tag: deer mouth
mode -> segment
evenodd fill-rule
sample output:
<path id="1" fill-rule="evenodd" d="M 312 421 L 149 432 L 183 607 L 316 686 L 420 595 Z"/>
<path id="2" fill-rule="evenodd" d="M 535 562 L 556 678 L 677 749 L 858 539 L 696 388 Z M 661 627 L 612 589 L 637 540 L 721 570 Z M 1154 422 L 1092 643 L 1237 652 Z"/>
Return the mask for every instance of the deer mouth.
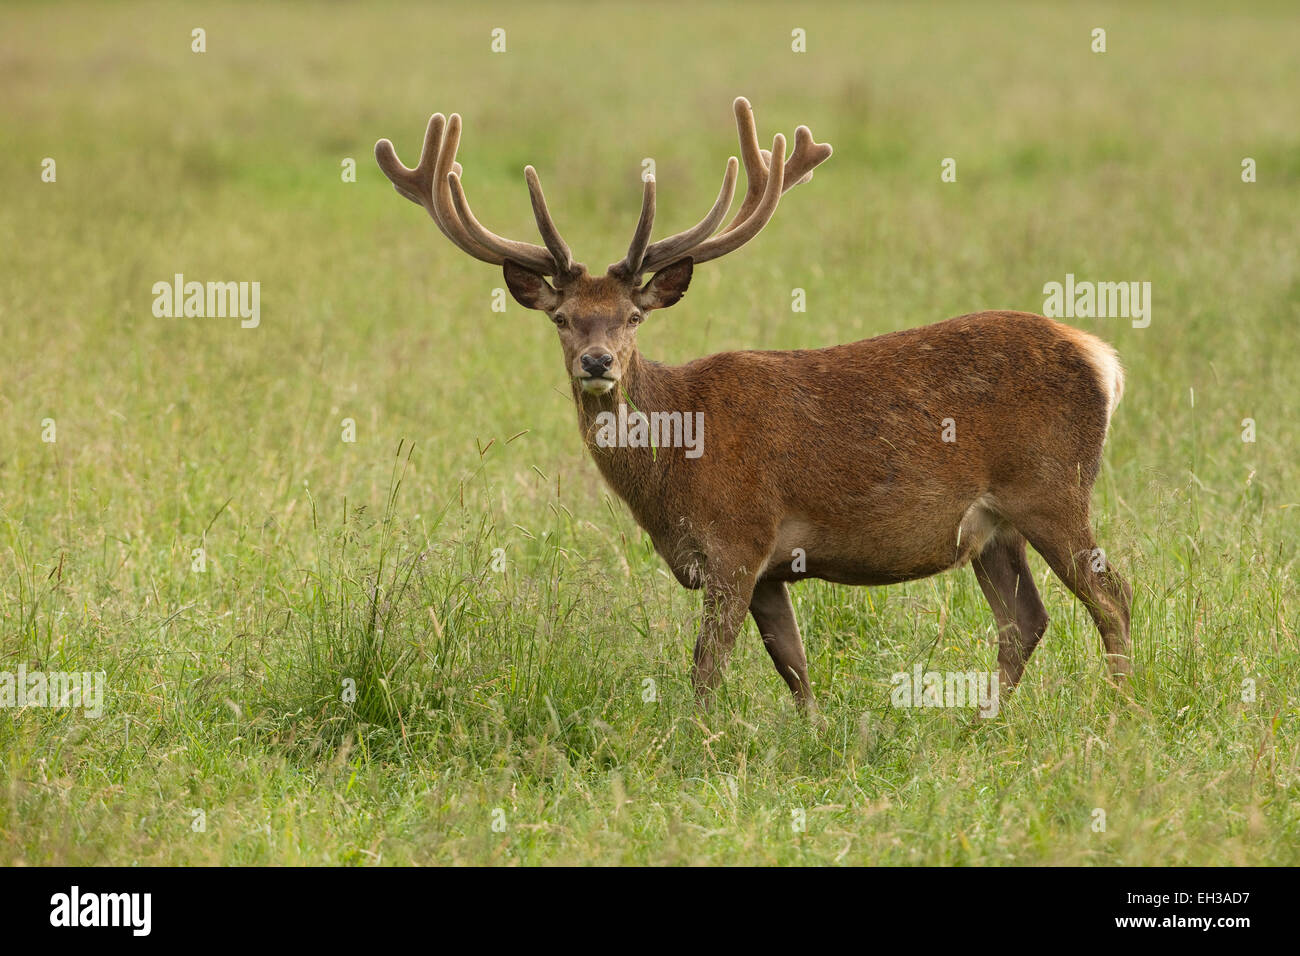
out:
<path id="1" fill-rule="evenodd" d="M 576 379 L 584 393 L 595 395 L 606 394 L 616 386 L 617 380 L 611 377 L 603 376 L 583 376 Z"/>

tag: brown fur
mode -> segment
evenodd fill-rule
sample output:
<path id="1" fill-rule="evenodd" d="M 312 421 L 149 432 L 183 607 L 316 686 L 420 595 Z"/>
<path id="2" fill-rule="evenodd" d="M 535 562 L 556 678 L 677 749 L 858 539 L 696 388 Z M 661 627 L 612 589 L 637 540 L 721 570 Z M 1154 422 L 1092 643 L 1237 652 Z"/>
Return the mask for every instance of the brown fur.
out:
<path id="1" fill-rule="evenodd" d="M 1089 501 L 1107 429 L 1110 395 L 1079 343 L 1082 333 L 1039 315 L 990 311 L 837 347 L 807 351 L 722 353 L 673 368 L 645 360 L 633 345 L 620 348 L 621 388 L 595 397 L 573 386 L 583 437 L 604 478 L 626 502 L 682 585 L 716 591 L 709 604 L 730 606 L 730 613 L 708 612 L 697 652 L 697 684 L 706 695 L 733 642 L 743 608 L 750 607 L 762 631 L 766 622 L 756 591 L 783 608 L 783 583 L 812 576 L 846 584 L 879 585 L 924 577 L 978 558 L 975 571 L 1000 624 L 1002 685 L 1014 686 L 1047 621 L 1023 559 L 1026 537 L 1097 618 L 1115 674 L 1127 672 L 1128 588 L 1114 571 L 1093 572 Z M 682 448 L 601 448 L 594 442 L 596 415 L 625 401 L 641 411 L 704 412 L 704 454 L 691 460 Z M 793 617 L 781 610 L 787 654 L 776 663 L 801 699 L 812 696 Z M 942 441 L 944 418 L 955 422 L 956 443 Z M 806 572 L 792 570 L 794 548 L 806 552 Z"/>
<path id="2" fill-rule="evenodd" d="M 640 356 L 636 332 L 648 312 L 675 304 L 688 288 L 695 263 L 723 256 L 756 235 L 771 217 L 783 192 L 807 180 L 832 151 L 800 126 L 789 161 L 780 134 L 769 151 L 760 150 L 748 101 L 733 104 L 749 186 L 732 223 L 713 234 L 730 207 L 737 163 L 730 159 L 718 201 L 697 227 L 650 244 L 655 208 L 654 181 L 645 182 L 642 215 L 627 256 L 601 276 L 590 276 L 557 233 L 531 166 L 525 173 L 544 248 L 496 236 L 472 217 L 455 162 L 461 118 L 431 117 L 419 166 L 407 170 L 386 139 L 376 145 L 377 160 L 401 194 L 423 206 L 448 238 L 468 254 L 502 266 L 507 285 L 520 304 L 545 312 L 557 326 L 584 439 L 602 475 L 629 507 L 681 584 L 705 591 L 693 678 L 701 702 L 708 703 L 748 610 L 775 664 L 802 706 L 814 702 L 806 660 L 786 585 L 809 576 L 847 584 L 879 585 L 919 578 L 971 562 L 998 624 L 1001 687 L 1013 688 L 1048 622 L 1024 557 L 1028 541 L 1088 609 L 1100 630 L 1112 673 L 1118 678 L 1129 672 L 1129 586 L 1095 549 L 1088 505 L 1111 415 L 1123 390 L 1122 372 L 1112 349 L 1095 337 L 1040 316 L 1016 312 L 984 312 L 845 345 L 807 351 L 728 351 L 672 368 Z M 597 443 L 597 416 L 624 403 L 644 413 L 703 413 L 703 456 L 691 459 L 683 448 L 606 448 Z M 806 568 L 796 568 L 795 549 L 806 557 Z M 944 441 L 946 419 L 957 440 Z M 641 275 L 659 269 L 643 287 Z"/>

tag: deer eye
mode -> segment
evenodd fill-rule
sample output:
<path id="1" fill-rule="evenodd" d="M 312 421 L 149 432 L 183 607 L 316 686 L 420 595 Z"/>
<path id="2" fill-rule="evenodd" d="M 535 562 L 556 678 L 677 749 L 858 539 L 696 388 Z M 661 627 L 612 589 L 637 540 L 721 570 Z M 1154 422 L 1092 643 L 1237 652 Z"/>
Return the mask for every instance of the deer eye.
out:
<path id="1" fill-rule="evenodd" d="M 644 318 L 643 314 L 638 311 L 631 314 L 628 319 L 628 325 L 633 326 L 639 325 Z"/>
<path id="2" fill-rule="evenodd" d="M 568 323 L 567 317 L 558 314 L 552 316 L 552 321 L 557 328 L 566 328 Z"/>

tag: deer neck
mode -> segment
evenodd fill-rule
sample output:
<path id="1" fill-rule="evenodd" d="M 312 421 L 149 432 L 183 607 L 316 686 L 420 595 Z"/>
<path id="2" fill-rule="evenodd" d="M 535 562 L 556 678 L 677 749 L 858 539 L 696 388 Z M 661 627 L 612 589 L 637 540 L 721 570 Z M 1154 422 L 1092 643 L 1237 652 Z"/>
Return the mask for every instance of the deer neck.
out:
<path id="1" fill-rule="evenodd" d="M 688 407 L 679 370 L 647 360 L 638 353 L 633 354 L 617 387 L 603 395 L 586 394 L 575 382 L 573 388 L 583 440 L 606 481 L 631 508 L 639 524 L 655 537 L 660 529 L 654 526 L 670 510 L 663 507 L 669 483 L 675 470 L 675 458 L 662 449 L 617 444 L 612 447 L 602 441 L 602 428 L 613 422 L 620 440 L 624 433 L 622 426 L 638 411 L 646 415 L 656 411 L 686 411 Z M 608 440 L 610 430 L 606 427 L 603 434 Z"/>

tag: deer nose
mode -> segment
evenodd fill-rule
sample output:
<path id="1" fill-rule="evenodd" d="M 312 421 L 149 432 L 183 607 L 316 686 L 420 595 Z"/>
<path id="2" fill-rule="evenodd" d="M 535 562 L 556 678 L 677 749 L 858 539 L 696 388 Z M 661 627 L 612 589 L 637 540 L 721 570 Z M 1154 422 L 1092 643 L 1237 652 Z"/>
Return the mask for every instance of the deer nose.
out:
<path id="1" fill-rule="evenodd" d="M 613 361 L 613 356 L 607 352 L 588 353 L 581 356 L 581 364 L 584 371 L 589 375 L 599 377 L 609 370 Z"/>

